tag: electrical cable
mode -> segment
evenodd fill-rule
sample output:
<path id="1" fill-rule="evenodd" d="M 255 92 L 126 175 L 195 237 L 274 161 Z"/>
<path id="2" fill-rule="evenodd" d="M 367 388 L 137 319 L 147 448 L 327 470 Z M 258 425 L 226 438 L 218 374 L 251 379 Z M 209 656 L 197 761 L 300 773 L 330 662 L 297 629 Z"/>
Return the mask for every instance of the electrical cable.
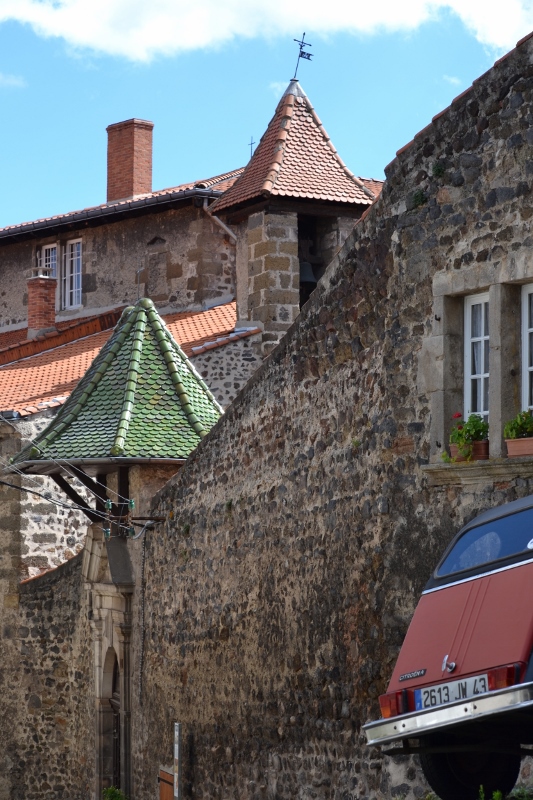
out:
<path id="1" fill-rule="evenodd" d="M 66 459 L 61 463 L 52 456 L 47 456 L 51 461 L 63 470 L 71 477 L 79 480 L 75 474 L 66 469 L 65 464 L 74 470 L 80 469 L 68 459 Z M 99 481 L 95 478 L 93 478 L 94 483 L 114 495 L 121 501 L 127 503 L 129 502 L 129 498 L 124 497 L 120 494 Z M 10 425 L 14 430 L 18 432 L 17 427 L 13 424 L 11 420 L 6 419 L 0 412 L 0 419 Z M 28 441 L 42 453 L 41 449 L 34 439 L 28 437 Z M 92 489 L 86 486 L 85 488 L 93 494 L 96 499 L 100 499 L 98 494 Z M 9 465 L 11 469 L 13 465 Z"/>

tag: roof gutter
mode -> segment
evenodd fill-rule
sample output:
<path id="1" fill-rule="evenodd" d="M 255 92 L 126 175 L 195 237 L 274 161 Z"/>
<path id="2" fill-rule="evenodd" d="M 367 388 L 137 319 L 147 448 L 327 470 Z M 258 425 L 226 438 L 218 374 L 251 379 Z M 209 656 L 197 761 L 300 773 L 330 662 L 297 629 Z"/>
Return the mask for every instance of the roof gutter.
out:
<path id="1" fill-rule="evenodd" d="M 0 229 L 0 245 L 10 243 L 24 239 L 47 235 L 63 228 L 71 228 L 82 225 L 87 226 L 99 225 L 114 221 L 119 218 L 158 211 L 174 206 L 177 202 L 198 199 L 205 201 L 217 199 L 224 192 L 213 189 L 206 189 L 194 188 L 185 190 L 109 204 L 51 218 L 34 221 L 15 226 Z"/>
<path id="2" fill-rule="evenodd" d="M 213 221 L 230 237 L 231 241 L 235 244 L 237 240 L 237 237 L 234 231 L 229 228 L 221 219 L 209 211 L 208 200 L 206 196 L 203 203 L 203 209 L 209 218 Z"/>

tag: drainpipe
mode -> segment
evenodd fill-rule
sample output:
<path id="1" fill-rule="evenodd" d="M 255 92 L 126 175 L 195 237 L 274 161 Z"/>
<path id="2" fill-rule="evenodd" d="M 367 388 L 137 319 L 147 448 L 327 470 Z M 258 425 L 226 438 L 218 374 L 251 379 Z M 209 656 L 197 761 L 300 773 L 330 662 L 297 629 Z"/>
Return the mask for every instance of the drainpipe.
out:
<path id="1" fill-rule="evenodd" d="M 205 197 L 203 203 L 203 209 L 207 216 L 217 224 L 230 238 L 235 245 L 237 238 L 235 233 L 224 223 L 215 215 L 210 212 L 208 208 L 208 198 Z"/>

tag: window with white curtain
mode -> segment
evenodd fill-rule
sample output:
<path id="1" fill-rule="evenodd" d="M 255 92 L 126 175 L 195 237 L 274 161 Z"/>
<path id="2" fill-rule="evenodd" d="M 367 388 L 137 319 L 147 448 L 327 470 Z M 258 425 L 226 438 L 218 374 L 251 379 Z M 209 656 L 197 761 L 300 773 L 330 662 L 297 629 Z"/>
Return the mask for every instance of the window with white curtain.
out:
<path id="1" fill-rule="evenodd" d="M 521 317 L 522 323 L 522 410 L 533 409 L 533 284 L 529 284 L 522 287 L 522 313 Z"/>
<path id="2" fill-rule="evenodd" d="M 465 298 L 464 365 L 464 418 L 467 419 L 469 415 L 474 413 L 478 414 L 488 421 L 489 407 L 489 295 L 487 293 L 470 296 Z"/>
<path id="3" fill-rule="evenodd" d="M 64 309 L 75 308 L 81 305 L 82 301 L 81 283 L 82 279 L 82 239 L 67 242 L 64 250 L 63 259 L 64 260 L 61 281 L 61 307 Z"/>

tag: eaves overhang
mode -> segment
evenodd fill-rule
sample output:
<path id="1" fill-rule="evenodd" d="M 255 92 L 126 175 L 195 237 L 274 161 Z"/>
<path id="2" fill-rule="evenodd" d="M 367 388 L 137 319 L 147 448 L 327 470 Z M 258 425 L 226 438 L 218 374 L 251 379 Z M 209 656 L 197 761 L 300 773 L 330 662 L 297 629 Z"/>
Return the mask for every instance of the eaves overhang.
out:
<path id="1" fill-rule="evenodd" d="M 8 471 L 23 472 L 27 474 L 36 474 L 46 476 L 62 474 L 71 474 L 73 467 L 82 470 L 87 474 L 92 476 L 116 471 L 119 467 L 146 466 L 174 466 L 178 468 L 185 462 L 185 458 L 154 458 L 108 457 L 106 458 L 75 459 L 63 460 L 27 460 L 23 462 L 17 462 L 16 467 L 7 468 Z"/>
<path id="2" fill-rule="evenodd" d="M 164 211 L 192 203 L 196 200 L 201 208 L 205 199 L 213 201 L 222 195 L 222 190 L 194 188 L 117 202 L 49 218 L 0 229 L 0 246 L 14 243 L 68 232 L 82 228 L 95 227 L 120 221 L 126 219 Z"/>

